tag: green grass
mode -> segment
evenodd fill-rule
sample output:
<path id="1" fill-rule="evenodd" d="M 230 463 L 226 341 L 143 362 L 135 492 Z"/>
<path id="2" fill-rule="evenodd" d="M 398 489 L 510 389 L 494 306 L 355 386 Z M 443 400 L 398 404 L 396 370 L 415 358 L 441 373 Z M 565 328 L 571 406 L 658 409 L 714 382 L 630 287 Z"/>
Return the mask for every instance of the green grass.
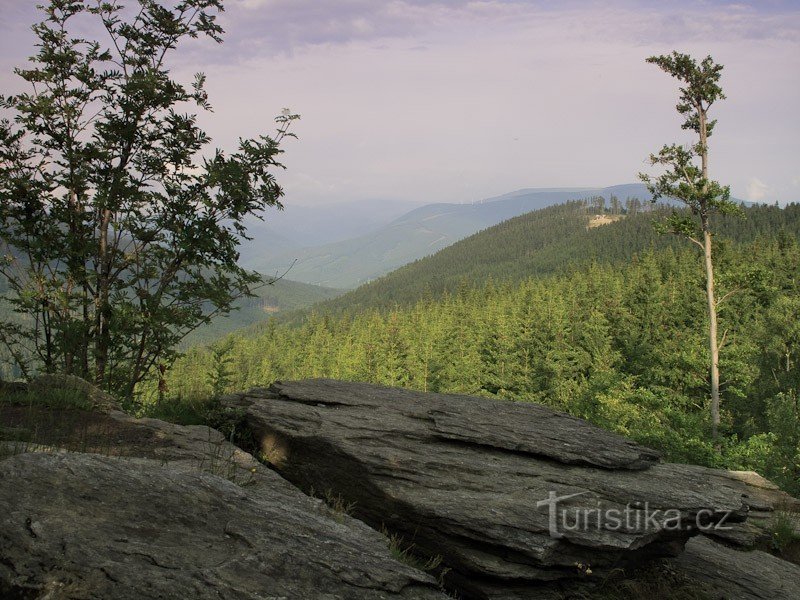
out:
<path id="1" fill-rule="evenodd" d="M 796 556 L 800 554 L 800 536 L 797 531 L 800 531 L 800 513 L 782 510 L 777 510 L 774 514 L 768 526 L 768 531 L 770 535 L 770 550 L 773 554 L 796 563 Z"/>
<path id="2" fill-rule="evenodd" d="M 206 402 L 200 401 L 187 401 L 180 398 L 170 398 L 144 406 L 140 416 L 157 419 L 181 425 L 207 425 L 210 420 L 210 415 L 215 408 L 210 400 Z"/>
<path id="3" fill-rule="evenodd" d="M 70 389 L 45 389 L 33 391 L 25 389 L 9 389 L 7 384 L 0 384 L 0 403 L 5 404 L 27 406 L 65 410 L 71 409 L 78 410 L 91 410 L 93 406 L 92 402 L 84 391 Z"/>
<path id="4" fill-rule="evenodd" d="M 384 526 L 381 531 L 388 538 L 388 544 L 391 555 L 398 561 L 418 570 L 429 572 L 439 571 L 443 561 L 441 554 L 430 557 L 421 557 L 417 551 L 413 543 L 407 543 L 400 534 L 391 532 Z"/>

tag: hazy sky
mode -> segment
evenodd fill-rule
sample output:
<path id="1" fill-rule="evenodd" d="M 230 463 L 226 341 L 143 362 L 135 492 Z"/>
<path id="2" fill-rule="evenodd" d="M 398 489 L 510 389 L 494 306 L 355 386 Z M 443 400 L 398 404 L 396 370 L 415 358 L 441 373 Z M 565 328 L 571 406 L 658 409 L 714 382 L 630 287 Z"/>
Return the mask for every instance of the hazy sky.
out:
<path id="1" fill-rule="evenodd" d="M 296 129 L 299 139 L 286 143 L 286 173 L 279 178 L 287 190 L 287 206 L 359 199 L 466 202 L 526 187 L 603 186 L 634 181 L 648 154 L 668 142 L 688 140 L 675 110 L 677 84 L 644 58 L 675 49 L 698 56 L 709 54 L 724 65 L 722 85 L 729 98 L 712 109 L 719 122 L 711 147 L 712 177 L 731 185 L 735 197 L 785 203 L 800 197 L 800 1 L 573 2 L 505 0 L 228 0 L 222 20 L 226 44 L 194 43 L 174 62 L 174 70 L 187 80 L 195 70 L 205 71 L 214 112 L 201 120 L 218 145 L 231 150 L 239 136 L 252 136 L 272 130 L 272 118 L 286 106 L 303 116 Z M 10 71 L 32 53 L 34 40 L 28 26 L 36 19 L 35 0 L 0 0 L 0 92 L 19 90 L 18 79 Z"/>

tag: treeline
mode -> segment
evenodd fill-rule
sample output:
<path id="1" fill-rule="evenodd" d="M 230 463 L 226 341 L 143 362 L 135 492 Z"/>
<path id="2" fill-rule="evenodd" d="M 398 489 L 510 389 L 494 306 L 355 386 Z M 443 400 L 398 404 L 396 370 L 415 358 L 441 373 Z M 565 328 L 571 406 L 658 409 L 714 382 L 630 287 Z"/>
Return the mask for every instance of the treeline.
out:
<path id="1" fill-rule="evenodd" d="M 748 211 L 748 224 L 740 227 L 752 240 L 747 244 L 718 243 L 720 322 L 724 338 L 721 364 L 724 437 L 720 449 L 711 444 L 708 394 L 707 321 L 700 256 L 690 247 L 648 249 L 622 265 L 590 263 L 567 273 L 512 282 L 489 281 L 479 286 L 462 285 L 454 292 L 390 310 L 371 309 L 338 317 L 311 315 L 300 327 L 269 323 L 258 335 L 233 334 L 212 348 L 193 348 L 168 371 L 166 401 L 202 402 L 213 394 L 268 384 L 274 380 L 319 377 L 366 381 L 430 391 L 467 393 L 548 404 L 663 451 L 669 460 L 756 470 L 793 492 L 800 492 L 800 250 L 796 228 L 777 227 L 764 236 L 761 228 L 783 211 L 765 208 Z M 784 215 L 798 215 L 799 206 L 791 206 Z M 499 232 L 518 225 L 506 223 Z"/>

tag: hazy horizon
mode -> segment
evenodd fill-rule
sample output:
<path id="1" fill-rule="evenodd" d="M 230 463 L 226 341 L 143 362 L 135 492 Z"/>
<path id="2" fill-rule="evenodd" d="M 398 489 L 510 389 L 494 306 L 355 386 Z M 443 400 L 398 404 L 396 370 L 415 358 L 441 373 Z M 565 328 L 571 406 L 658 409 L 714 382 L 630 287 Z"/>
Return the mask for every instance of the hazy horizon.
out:
<path id="1" fill-rule="evenodd" d="M 286 206 L 371 200 L 378 202 L 470 202 L 530 187 L 600 187 L 635 182 L 637 172 L 648 169 L 646 157 L 665 143 L 688 141 L 675 109 L 677 84 L 644 58 L 676 49 L 700 57 L 710 54 L 724 66 L 722 85 L 728 99 L 711 109 L 720 122 L 711 143 L 711 176 L 732 188 L 732 195 L 746 200 L 783 203 L 800 200 L 800 120 L 796 108 L 800 103 L 800 3 L 786 1 L 736 2 L 706 1 L 663 4 L 644 0 L 606 3 L 501 1 L 349 0 L 322 3 L 311 0 L 229 0 L 220 21 L 226 31 L 224 45 L 195 41 L 180 52 L 171 66 L 187 83 L 194 71 L 205 71 L 214 112 L 200 118 L 217 146 L 231 150 L 238 139 L 273 131 L 272 118 L 286 106 L 303 116 L 295 130 L 299 138 L 285 143 L 287 171 L 278 175 L 287 192 Z M 40 18 L 31 1 L 0 0 L 0 84 L 5 95 L 23 89 L 24 82 L 11 72 L 35 51 L 30 25 Z"/>

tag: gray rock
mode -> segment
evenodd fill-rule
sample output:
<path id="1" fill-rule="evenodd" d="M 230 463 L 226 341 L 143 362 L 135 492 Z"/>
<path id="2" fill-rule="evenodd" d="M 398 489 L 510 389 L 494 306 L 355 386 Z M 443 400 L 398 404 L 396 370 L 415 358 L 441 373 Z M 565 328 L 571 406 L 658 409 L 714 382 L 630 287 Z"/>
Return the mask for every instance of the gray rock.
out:
<path id="1" fill-rule="evenodd" d="M 0 461 L 0 597 L 116 599 L 184 598 L 357 600 L 362 599 L 444 599 L 432 578 L 391 558 L 385 537 L 345 515 L 335 519 L 321 502 L 307 497 L 266 469 L 251 481 L 235 482 L 203 470 L 190 470 L 188 462 L 164 463 L 158 460 L 71 453 L 24 453 Z"/>
<path id="2" fill-rule="evenodd" d="M 729 527 L 708 532 L 710 537 L 731 545 L 749 548 L 769 545 L 772 541 L 773 523 L 777 511 L 790 515 L 800 514 L 800 501 L 779 489 L 776 485 L 755 472 L 749 471 L 720 471 L 719 475 L 728 479 L 730 485 L 740 488 L 749 508 L 747 522 L 733 524 Z M 800 523 L 795 526 L 796 535 L 800 536 Z"/>
<path id="3" fill-rule="evenodd" d="M 262 453 L 282 475 L 303 489 L 332 490 L 357 506 L 354 514 L 377 529 L 384 525 L 404 538 L 423 556 L 441 556 L 449 572 L 445 581 L 467 598 L 539 598 L 603 577 L 615 568 L 640 564 L 651 557 L 679 555 L 688 539 L 700 530 L 744 522 L 749 509 L 744 484 L 721 471 L 686 465 L 660 463 L 656 452 L 576 419 L 541 406 L 463 396 L 431 394 L 326 380 L 281 383 L 228 398 L 227 404 L 245 409 L 247 421 L 262 446 Z M 569 525 L 582 524 L 572 531 L 560 523 L 551 534 L 549 506 L 537 506 L 551 495 L 572 497 L 558 503 L 557 517 L 563 509 Z"/>
<path id="4" fill-rule="evenodd" d="M 689 540 L 684 553 L 671 562 L 683 572 L 712 591 L 713 600 L 797 600 L 800 596 L 800 567 L 761 551 L 743 551 L 734 549 L 702 536 Z"/>

